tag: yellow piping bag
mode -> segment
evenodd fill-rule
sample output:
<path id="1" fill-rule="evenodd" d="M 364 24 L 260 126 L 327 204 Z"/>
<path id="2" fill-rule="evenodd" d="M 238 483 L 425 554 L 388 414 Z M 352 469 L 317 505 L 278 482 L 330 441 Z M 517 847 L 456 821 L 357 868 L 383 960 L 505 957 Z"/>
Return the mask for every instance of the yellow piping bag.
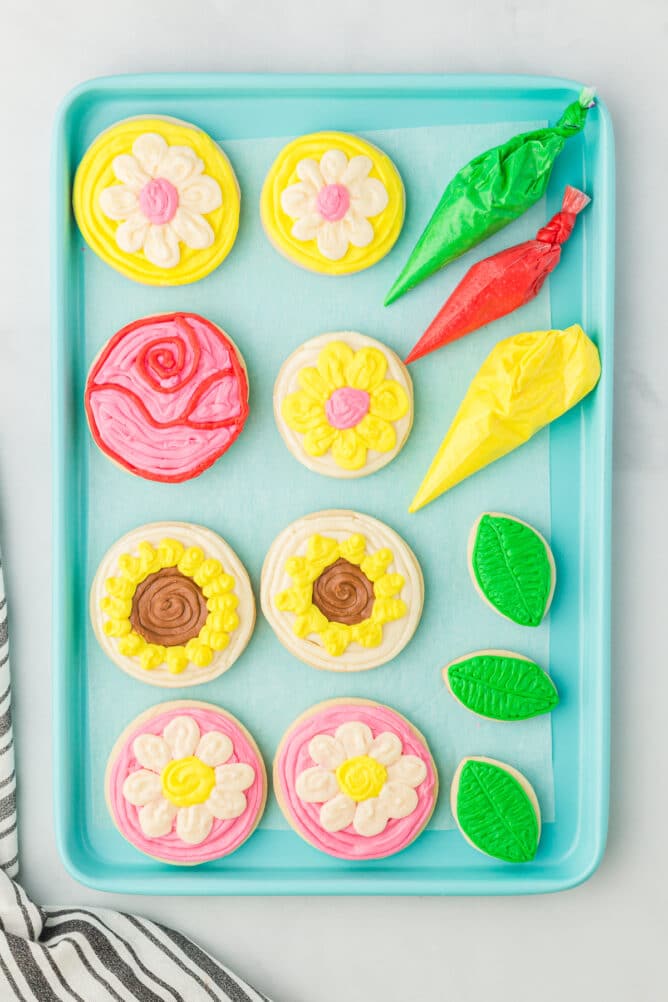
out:
<path id="1" fill-rule="evenodd" d="M 415 512 L 460 482 L 526 442 L 537 432 L 581 401 L 597 385 L 601 370 L 598 349 L 578 324 L 563 330 L 537 331 L 519 334 L 502 341 L 494 347 L 472 381 L 455 417 L 409 509 Z"/>

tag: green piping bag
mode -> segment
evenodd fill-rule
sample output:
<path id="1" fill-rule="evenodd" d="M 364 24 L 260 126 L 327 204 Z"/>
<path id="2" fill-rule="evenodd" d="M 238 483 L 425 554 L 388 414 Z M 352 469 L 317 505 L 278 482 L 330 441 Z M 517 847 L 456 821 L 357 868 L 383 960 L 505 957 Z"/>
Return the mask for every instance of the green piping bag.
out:
<path id="1" fill-rule="evenodd" d="M 567 139 L 583 130 L 589 108 L 593 106 L 594 90 L 587 88 L 581 91 L 579 98 L 568 106 L 556 125 L 517 135 L 506 142 L 479 155 L 462 168 L 448 184 L 433 214 L 402 271 L 394 283 L 385 300 L 386 307 L 428 277 L 520 216 L 544 195 L 556 157 L 561 153 Z"/>

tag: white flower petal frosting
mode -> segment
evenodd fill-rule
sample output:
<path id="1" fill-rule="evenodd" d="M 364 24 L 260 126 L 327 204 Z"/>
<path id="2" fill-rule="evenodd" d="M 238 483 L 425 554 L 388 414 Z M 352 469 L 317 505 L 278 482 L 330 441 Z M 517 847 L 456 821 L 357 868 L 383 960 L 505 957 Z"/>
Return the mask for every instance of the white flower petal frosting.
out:
<path id="1" fill-rule="evenodd" d="M 123 119 L 105 129 L 90 143 L 77 167 L 72 190 L 72 204 L 78 227 L 89 248 L 111 267 L 133 281 L 161 287 L 189 284 L 207 276 L 224 261 L 234 246 L 239 227 L 240 209 L 240 189 L 232 166 L 219 144 L 196 125 L 168 115 L 141 115 Z"/>
<path id="2" fill-rule="evenodd" d="M 392 159 L 377 146 L 354 134 L 336 131 L 322 131 L 301 135 L 286 144 L 277 155 L 265 178 L 260 199 L 260 213 L 264 229 L 273 246 L 295 264 L 321 274 L 332 276 L 348 275 L 371 267 L 387 255 L 399 236 L 404 222 L 405 198 L 403 182 Z"/>
<path id="3" fill-rule="evenodd" d="M 265 806 L 267 794 L 267 776 L 261 753 L 252 736 L 240 722 L 220 706 L 193 700 L 175 700 L 153 706 L 133 720 L 119 736 L 110 754 L 105 774 L 105 798 L 112 818 L 119 832 L 131 845 L 151 858 L 170 864 L 191 866 L 222 858 L 237 850 L 255 831 Z"/>
<path id="4" fill-rule="evenodd" d="M 181 841 L 190 845 L 201 844 L 210 833 L 214 818 L 228 820 L 240 817 L 247 808 L 245 792 L 255 782 L 255 769 L 247 763 L 228 762 L 233 753 L 232 741 L 227 735 L 214 730 L 202 735 L 195 719 L 190 715 L 185 714 L 171 718 L 160 735 L 142 734 L 135 739 L 132 748 L 134 756 L 141 767 L 128 775 L 122 786 L 122 794 L 126 801 L 139 808 L 138 819 L 142 832 L 151 839 L 167 835 L 175 825 L 175 833 Z"/>
<path id="5" fill-rule="evenodd" d="M 333 857 L 346 860 L 369 860 L 385 858 L 405 849 L 421 834 L 431 817 L 438 796 L 438 774 L 426 740 L 408 719 L 392 708 L 370 700 L 351 698 L 330 700 L 314 705 L 299 716 L 287 730 L 280 741 L 273 764 L 274 790 L 280 807 L 291 826 L 309 844 Z"/>
<path id="6" fill-rule="evenodd" d="M 205 215 L 222 205 L 222 191 L 217 181 L 204 173 L 204 162 L 187 146 L 171 146 L 157 133 L 144 133 L 134 141 L 131 154 L 121 154 L 112 160 L 113 175 L 120 183 L 109 186 L 100 192 L 99 203 L 102 212 L 109 218 L 120 223 L 115 232 L 115 239 L 119 248 L 126 253 L 137 253 L 142 249 L 147 260 L 159 268 L 169 269 L 177 266 L 181 258 L 180 244 L 198 250 L 210 247 L 214 242 L 215 234 Z"/>
<path id="7" fill-rule="evenodd" d="M 389 820 L 408 817 L 419 805 L 416 789 L 427 776 L 427 767 L 421 759 L 414 755 L 402 753 L 402 741 L 396 733 L 384 731 L 374 737 L 369 726 L 361 721 L 351 720 L 340 725 L 334 735 L 323 733 L 314 735 L 308 746 L 309 755 L 317 764 L 302 771 L 296 778 L 295 792 L 303 802 L 321 804 L 319 819 L 323 829 L 331 834 L 351 825 L 357 834 L 370 838 L 383 832 Z"/>
<path id="8" fill-rule="evenodd" d="M 329 261 L 338 261 L 344 257 L 350 245 L 361 248 L 369 246 L 374 238 L 374 229 L 368 218 L 376 216 L 387 207 L 389 199 L 387 189 L 380 180 L 368 176 L 374 164 L 368 156 L 359 155 L 348 158 L 342 150 L 329 149 L 318 160 L 309 157 L 298 162 L 296 170 L 299 181 L 286 187 L 281 193 L 280 200 L 283 211 L 294 220 L 291 233 L 299 241 L 316 240 L 319 253 Z"/>

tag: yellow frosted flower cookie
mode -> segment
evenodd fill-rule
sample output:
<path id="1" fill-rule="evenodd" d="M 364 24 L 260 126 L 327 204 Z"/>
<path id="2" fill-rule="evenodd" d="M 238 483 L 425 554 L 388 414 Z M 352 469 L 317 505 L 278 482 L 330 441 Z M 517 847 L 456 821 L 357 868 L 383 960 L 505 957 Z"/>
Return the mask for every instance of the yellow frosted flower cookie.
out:
<path id="1" fill-rule="evenodd" d="M 404 218 L 405 198 L 402 180 L 393 162 L 381 150 L 357 136 L 338 132 L 319 132 L 300 137 L 284 147 L 266 176 L 261 198 L 261 218 L 269 239 L 281 253 L 298 265 L 323 274 L 342 275 L 361 271 L 377 263 L 390 251 L 400 234 Z"/>
<path id="2" fill-rule="evenodd" d="M 413 395 L 412 382 L 406 367 L 392 350 L 375 340 L 359 333 L 347 331 L 324 334 L 307 341 L 291 354 L 281 367 L 274 387 L 274 413 L 279 430 L 290 452 L 309 469 L 332 477 L 349 478 L 365 476 L 388 464 L 401 450 L 409 435 L 413 419 Z"/>
<path id="3" fill-rule="evenodd" d="M 87 150 L 77 170 L 74 183 L 73 204 L 77 222 L 86 242 L 105 262 L 129 278 L 148 285 L 167 286 L 192 283 L 208 275 L 227 257 L 236 239 L 239 224 L 240 194 L 234 171 L 222 150 L 207 134 L 191 124 L 163 116 L 141 117 L 120 121 L 100 134 Z"/>

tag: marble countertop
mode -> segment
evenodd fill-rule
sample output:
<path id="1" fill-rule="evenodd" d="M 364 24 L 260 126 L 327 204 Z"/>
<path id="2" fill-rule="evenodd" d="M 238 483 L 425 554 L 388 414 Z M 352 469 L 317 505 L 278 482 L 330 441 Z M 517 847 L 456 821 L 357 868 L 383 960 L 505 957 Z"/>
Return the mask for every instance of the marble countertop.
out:
<path id="1" fill-rule="evenodd" d="M 3 305 L 0 318 L 0 526 L 10 602 L 22 879 L 37 902 L 97 904 L 136 911 L 181 929 L 280 1002 L 403 1002 L 407 999 L 513 1000 L 539 997 L 542 1002 L 604 998 L 609 1002 L 654 1002 L 661 995 L 668 908 L 665 850 L 668 810 L 662 761 L 668 674 L 662 658 L 668 588 L 662 569 L 668 555 L 659 512 L 668 501 L 668 409 L 665 298 L 666 168 L 668 149 L 664 99 L 668 82 L 668 18 L 663 0 L 638 0 L 633 4 L 596 0 L 488 0 L 456 5 L 430 0 L 339 1 L 333 6 L 288 0 L 279 8 L 269 0 L 201 0 L 196 13 L 175 0 L 118 0 L 110 6 L 75 0 L 50 5 L 42 0 L 7 0 L 2 15 L 0 201 Z M 598 872 L 579 889 L 553 896 L 503 899 L 181 899 L 104 895 L 79 886 L 67 875 L 55 849 L 52 816 L 50 756 L 50 478 L 48 185 L 51 125 L 57 102 L 76 82 L 105 73 L 204 70 L 494 72 L 548 73 L 592 82 L 606 99 L 615 123 L 618 159 L 617 355 L 614 485 L 612 775 L 609 849 Z"/>

